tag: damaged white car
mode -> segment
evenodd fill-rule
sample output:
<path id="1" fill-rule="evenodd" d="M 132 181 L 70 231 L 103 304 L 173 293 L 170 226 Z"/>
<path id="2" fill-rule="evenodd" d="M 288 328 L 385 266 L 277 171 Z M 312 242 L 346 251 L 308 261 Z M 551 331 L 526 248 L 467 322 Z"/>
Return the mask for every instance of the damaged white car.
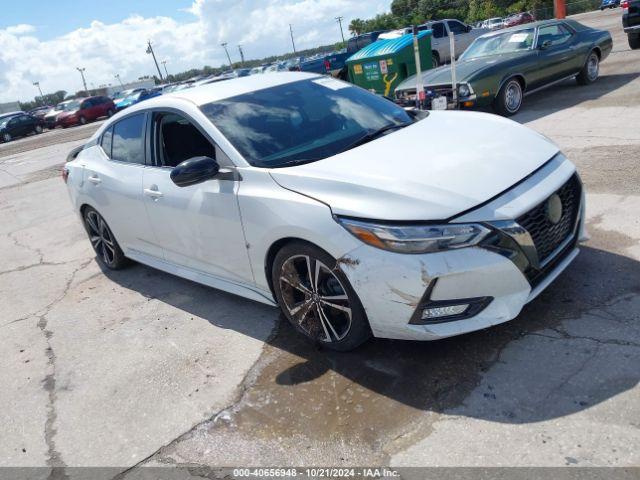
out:
<path id="1" fill-rule="evenodd" d="M 302 73 L 278 73 L 267 76 L 247 77 L 182 91 L 137 104 L 107 121 L 63 172 L 75 209 L 79 213 L 99 259 L 107 268 L 120 269 L 131 259 L 164 271 L 280 308 L 298 331 L 330 348 L 348 351 L 373 336 L 402 339 L 434 340 L 484 328 L 510 320 L 557 277 L 577 255 L 584 222 L 584 193 L 575 168 L 549 140 L 516 123 L 493 115 L 464 112 L 411 113 L 360 88 L 330 78 Z"/>

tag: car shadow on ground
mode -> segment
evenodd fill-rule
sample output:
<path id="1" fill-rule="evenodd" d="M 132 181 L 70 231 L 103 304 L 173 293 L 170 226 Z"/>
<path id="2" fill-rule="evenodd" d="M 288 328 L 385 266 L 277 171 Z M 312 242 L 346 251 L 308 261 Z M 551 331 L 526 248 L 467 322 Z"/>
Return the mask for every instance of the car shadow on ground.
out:
<path id="1" fill-rule="evenodd" d="M 265 329 L 255 327 L 255 322 L 276 322 L 277 326 L 265 345 L 263 367 L 256 388 L 272 398 L 282 396 L 280 406 L 288 401 L 294 410 L 304 395 L 311 397 L 326 390 L 328 381 L 336 382 L 334 372 L 345 380 L 345 389 L 352 387 L 366 393 L 370 423 L 394 416 L 399 404 L 408 411 L 451 412 L 487 420 L 511 423 L 528 423 L 565 416 L 590 407 L 633 388 L 640 379 L 640 369 L 629 368 L 633 362 L 625 350 L 640 345 L 637 307 L 620 305 L 607 313 L 599 312 L 617 302 L 632 302 L 640 295 L 639 261 L 595 248 L 583 248 L 579 258 L 540 297 L 526 307 L 516 320 L 482 331 L 436 342 L 416 342 L 373 339 L 352 353 L 338 353 L 319 348 L 304 339 L 272 308 L 205 287 L 141 265 L 117 272 L 104 271 L 109 278 L 124 287 L 206 319 L 213 325 L 264 340 L 254 333 Z M 572 383 L 571 377 L 585 367 L 589 361 L 588 373 L 572 391 L 553 392 Z M 580 332 L 575 339 L 563 329 L 568 321 Z M 471 394 L 484 388 L 477 402 L 469 400 Z M 487 380 L 492 367 L 502 368 Z M 175 302 L 176 292 L 180 292 L 180 303 Z"/>
<path id="2" fill-rule="evenodd" d="M 596 100 L 628 84 L 640 76 L 640 71 L 631 73 L 601 75 L 594 84 L 584 86 L 578 85 L 574 79 L 567 80 L 557 85 L 532 94 L 524 98 L 521 111 L 511 118 L 521 123 L 529 122 L 555 113 L 562 110 L 566 110 L 576 105 L 586 102 Z"/>

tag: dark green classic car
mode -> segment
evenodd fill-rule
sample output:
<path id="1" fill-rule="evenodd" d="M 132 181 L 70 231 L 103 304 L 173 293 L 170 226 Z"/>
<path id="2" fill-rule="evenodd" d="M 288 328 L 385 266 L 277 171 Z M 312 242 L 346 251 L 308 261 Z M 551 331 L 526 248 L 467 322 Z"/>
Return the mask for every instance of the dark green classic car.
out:
<path id="1" fill-rule="evenodd" d="M 425 88 L 425 101 L 427 108 L 468 108 L 492 106 L 498 114 L 509 116 L 518 112 L 526 95 L 574 76 L 579 84 L 586 85 L 595 81 L 599 73 L 599 63 L 607 57 L 613 47 L 610 32 L 589 28 L 571 19 L 540 21 L 486 34 L 476 39 L 456 62 L 456 84 L 459 103 L 453 103 L 453 95 L 451 66 L 445 66 L 423 72 L 422 77 Z M 410 105 L 415 102 L 416 80 L 415 74 L 400 84 L 395 91 L 399 103 Z"/>

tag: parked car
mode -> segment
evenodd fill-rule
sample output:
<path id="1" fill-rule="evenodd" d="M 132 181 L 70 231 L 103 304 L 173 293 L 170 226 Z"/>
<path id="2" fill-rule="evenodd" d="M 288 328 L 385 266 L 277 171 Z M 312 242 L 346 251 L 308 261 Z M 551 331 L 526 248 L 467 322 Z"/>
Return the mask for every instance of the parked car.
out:
<path id="1" fill-rule="evenodd" d="M 64 128 L 76 125 L 84 125 L 89 122 L 104 117 L 110 117 L 117 111 L 113 101 L 109 97 L 103 96 L 95 96 L 73 101 L 65 106 L 64 111 L 57 116 L 57 124 Z"/>
<path id="2" fill-rule="evenodd" d="M 39 134 L 43 132 L 44 126 L 43 120 L 27 114 L 22 113 L 20 114 L 14 114 L 0 118 L 0 139 L 5 143 L 10 141 L 15 138 L 22 137 L 31 134 Z"/>
<path id="3" fill-rule="evenodd" d="M 99 261 L 107 269 L 120 269 L 131 259 L 204 284 L 280 308 L 296 329 L 317 343 L 338 350 L 351 350 L 372 336 L 404 339 L 433 340 L 482 329 L 513 319 L 563 271 L 578 254 L 577 242 L 584 237 L 584 194 L 575 167 L 548 139 L 515 122 L 475 112 L 411 112 L 352 84 L 314 74 L 285 72 L 264 76 L 250 76 L 188 90 L 140 103 L 102 125 L 75 159 L 66 164 L 64 174 L 74 210 L 79 213 Z M 149 134 L 157 148 L 147 148 Z"/>
<path id="4" fill-rule="evenodd" d="M 454 34 L 456 55 L 457 59 L 476 38 L 488 32 L 488 29 L 476 29 L 456 19 L 445 19 L 443 20 L 431 21 L 418 26 L 418 31 L 431 30 L 432 34 L 431 44 L 432 46 L 432 59 L 434 68 L 438 66 L 451 61 L 450 41 L 449 36 Z M 412 33 L 412 29 L 409 28 L 381 34 L 378 38 L 393 38 L 400 35 Z"/>
<path id="5" fill-rule="evenodd" d="M 134 89 L 129 89 L 116 93 L 112 98 L 113 101 L 116 105 L 127 97 L 135 93 L 145 90 L 145 88 L 132 88 Z"/>
<path id="6" fill-rule="evenodd" d="M 640 48 L 640 0 L 623 0 L 621 5 L 623 9 L 622 22 L 624 31 L 627 35 L 629 45 L 631 49 L 636 49 Z"/>
<path id="7" fill-rule="evenodd" d="M 482 27 L 491 30 L 497 30 L 503 28 L 504 28 L 504 20 L 500 17 L 495 17 L 486 20 L 483 22 Z"/>
<path id="8" fill-rule="evenodd" d="M 70 100 L 66 100 L 57 104 L 56 106 L 46 113 L 44 117 L 45 127 L 51 129 L 55 128 L 59 125 L 58 120 L 58 116 L 65 111 L 66 108 L 74 102 L 77 101 L 72 99 Z"/>
<path id="9" fill-rule="evenodd" d="M 619 7 L 621 3 L 621 0 L 601 0 L 600 10 L 603 10 L 607 8 L 611 9 Z"/>
<path id="10" fill-rule="evenodd" d="M 596 81 L 599 74 L 599 66 L 612 50 L 612 40 L 610 32 L 587 27 L 571 19 L 543 21 L 490 33 L 477 39 L 460 58 L 456 65 L 458 104 L 452 105 L 453 90 L 450 67 L 445 67 L 423 72 L 422 79 L 427 97 L 436 104 L 442 108 L 468 108 L 493 106 L 497 113 L 507 116 L 513 115 L 520 110 L 524 96 L 574 76 L 580 85 L 587 85 Z M 396 88 L 396 97 L 401 103 L 414 104 L 416 89 L 416 79 L 413 75 Z"/>
<path id="11" fill-rule="evenodd" d="M 41 106 L 33 109 L 28 112 L 28 114 L 32 116 L 37 118 L 44 119 L 44 116 L 49 112 L 50 112 L 53 107 L 51 106 Z"/>
<path id="12" fill-rule="evenodd" d="M 117 103 L 115 103 L 115 107 L 116 111 L 120 111 L 137 103 L 162 95 L 162 92 L 157 90 L 150 90 L 144 89 L 135 92 L 129 95 Z"/>
<path id="13" fill-rule="evenodd" d="M 523 12 L 519 13 L 513 14 L 504 19 L 504 27 L 507 28 L 530 23 L 535 22 L 535 17 L 531 13 L 527 12 Z"/>

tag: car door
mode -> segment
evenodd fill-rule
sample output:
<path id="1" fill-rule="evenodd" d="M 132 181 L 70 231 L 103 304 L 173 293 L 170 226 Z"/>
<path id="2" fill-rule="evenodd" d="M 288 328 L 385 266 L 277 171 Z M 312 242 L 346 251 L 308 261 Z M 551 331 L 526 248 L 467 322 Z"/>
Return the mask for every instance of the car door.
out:
<path id="1" fill-rule="evenodd" d="M 215 178 L 199 184 L 180 188 L 170 179 L 171 169 L 183 161 L 198 156 L 213 157 L 223 167 L 232 167 L 231 162 L 206 134 L 205 130 L 183 112 L 173 111 L 155 111 L 149 126 L 151 154 L 153 166 L 144 170 L 143 185 L 145 202 L 151 223 L 164 251 L 165 260 L 177 266 L 204 273 L 224 280 L 241 283 L 254 283 L 249 262 L 237 198 L 240 181 L 234 173 L 220 174 Z"/>
<path id="2" fill-rule="evenodd" d="M 162 259 L 162 249 L 158 245 L 151 227 L 142 195 L 142 180 L 145 167 L 146 112 L 130 115 L 115 123 L 101 135 L 95 146 L 88 148 L 81 157 L 84 169 L 83 184 L 84 192 L 93 200 L 94 206 L 105 219 L 114 233 L 126 256 L 145 254 Z"/>
<path id="3" fill-rule="evenodd" d="M 540 83 L 543 84 L 552 82 L 573 74 L 576 70 L 576 53 L 574 45 L 574 33 L 561 23 L 556 23 L 539 27 L 536 46 L 538 50 Z"/>
<path id="4" fill-rule="evenodd" d="M 441 64 L 450 61 L 450 47 L 447 28 L 443 22 L 435 22 L 430 25 L 433 33 L 432 40 L 432 48 L 438 52 L 440 61 Z"/>
<path id="5" fill-rule="evenodd" d="M 462 54 L 471 43 L 471 36 L 469 32 L 470 31 L 469 27 L 465 24 L 459 21 L 455 20 L 449 20 L 445 23 L 447 23 L 448 29 L 450 34 L 454 35 L 455 43 L 455 50 L 456 58 Z"/>

